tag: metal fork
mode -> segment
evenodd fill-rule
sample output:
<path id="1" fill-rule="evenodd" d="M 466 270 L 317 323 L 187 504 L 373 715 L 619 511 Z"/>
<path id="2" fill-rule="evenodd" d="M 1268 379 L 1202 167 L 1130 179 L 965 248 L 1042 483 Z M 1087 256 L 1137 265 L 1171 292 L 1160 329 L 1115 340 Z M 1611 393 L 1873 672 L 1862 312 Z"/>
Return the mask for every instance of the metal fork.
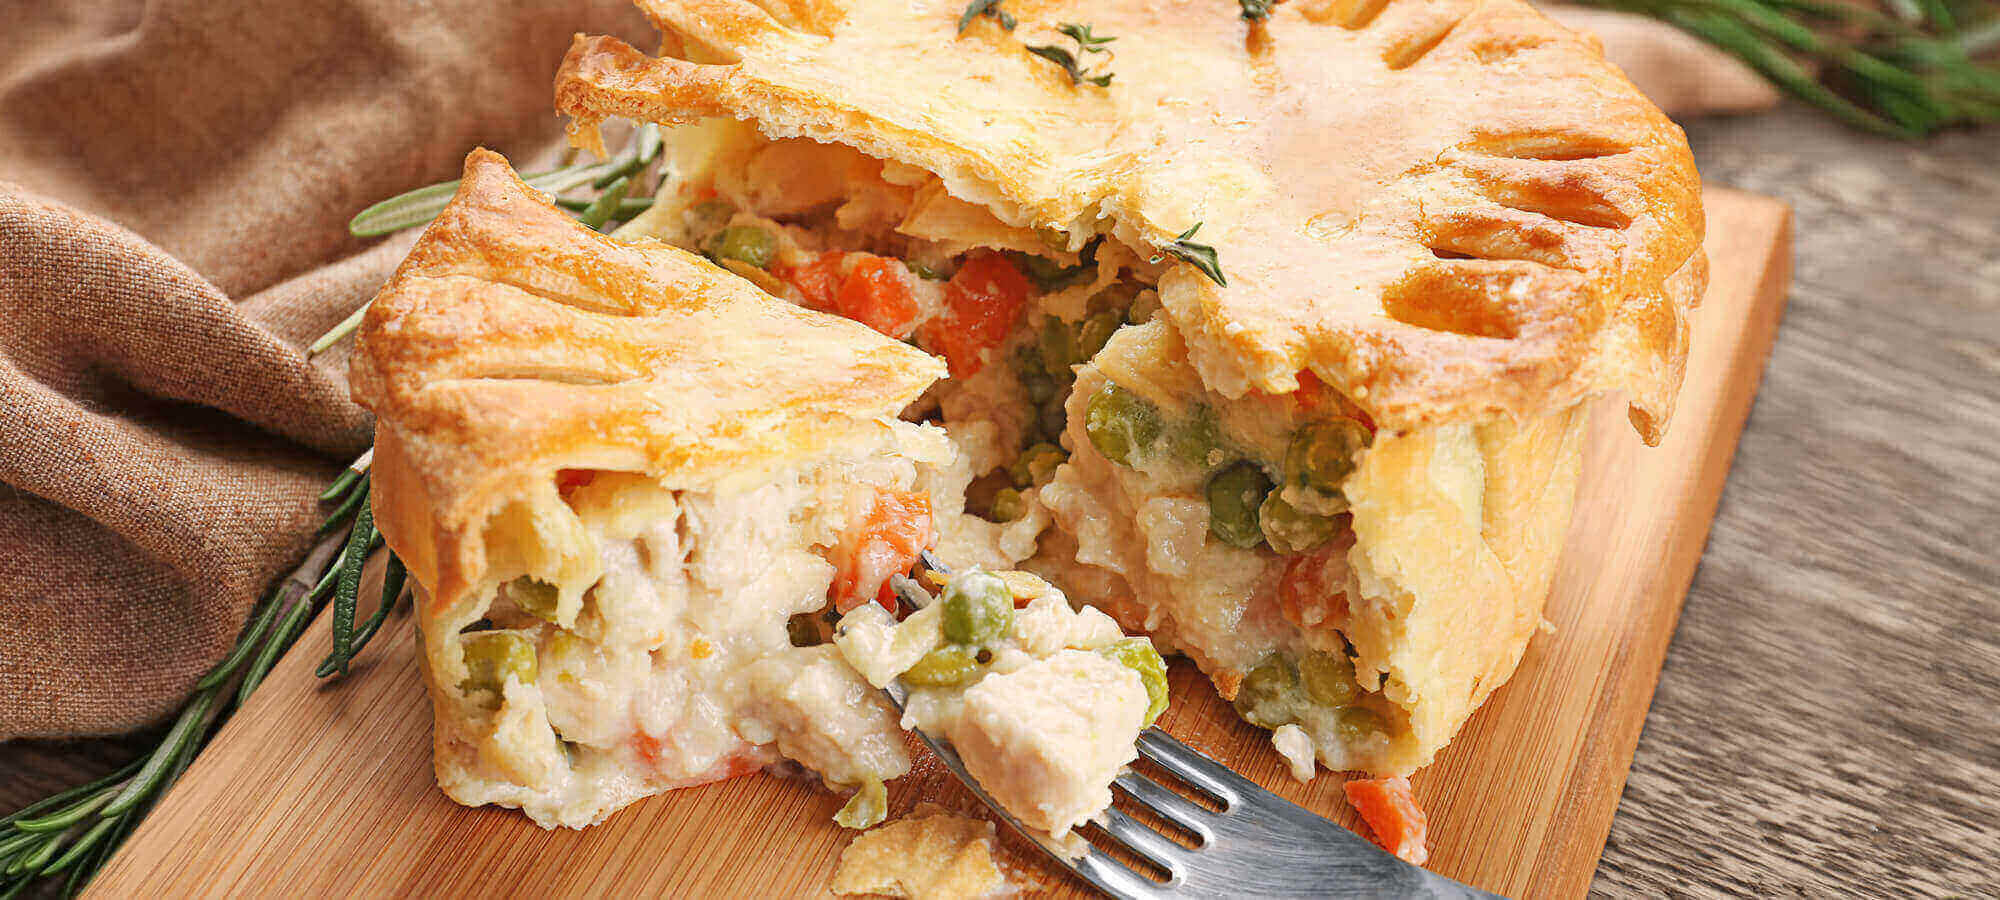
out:
<path id="1" fill-rule="evenodd" d="M 1402 861 L 1353 832 L 1263 788 L 1153 726 L 1140 733 L 1138 752 L 1218 808 L 1212 809 L 1129 767 L 1112 782 L 1119 794 L 1192 835 L 1196 846 L 1188 847 L 1114 807 L 1087 826 L 1167 874 L 1166 881 L 1155 880 L 1093 847 L 1080 858 L 1070 859 L 1016 819 L 980 786 L 949 742 L 918 731 L 919 739 L 996 815 L 1062 865 L 1107 894 L 1117 898 L 1382 897 L 1494 898 L 1489 894 Z M 906 602 L 925 606 L 931 598 L 914 580 L 897 577 L 896 590 Z M 900 711 L 908 701 L 908 688 L 897 679 L 884 690 Z M 925 566 L 948 572 L 926 553 Z"/>

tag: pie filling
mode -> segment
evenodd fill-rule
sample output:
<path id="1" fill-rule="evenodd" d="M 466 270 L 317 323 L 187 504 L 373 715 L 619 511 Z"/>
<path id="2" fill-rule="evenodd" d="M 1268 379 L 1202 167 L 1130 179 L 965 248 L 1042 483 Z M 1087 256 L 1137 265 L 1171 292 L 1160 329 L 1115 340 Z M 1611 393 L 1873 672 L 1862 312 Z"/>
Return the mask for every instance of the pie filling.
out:
<path id="1" fill-rule="evenodd" d="M 904 415 L 943 426 L 965 451 L 970 470 L 964 508 L 1009 531 L 1004 551 L 964 562 L 1035 570 L 1197 662 L 1248 721 L 1273 730 L 1290 724 L 1307 736 L 1319 761 L 1334 769 L 1372 768 L 1410 738 L 1406 712 L 1383 695 L 1385 672 L 1355 672 L 1354 652 L 1342 635 L 1354 582 L 1346 557 L 1354 540 L 1340 486 L 1372 439 L 1372 423 L 1342 396 L 1302 373 L 1302 389 L 1290 395 L 1225 398 L 1207 391 L 1189 365 L 1151 287 L 1161 267 L 1108 238 L 1007 226 L 981 207 L 950 197 L 928 172 L 803 139 L 766 140 L 748 123 L 713 121 L 683 128 L 676 174 L 653 207 L 619 234 L 657 238 L 700 252 L 781 298 L 850 318 L 945 358 L 952 373 Z"/>
<path id="2" fill-rule="evenodd" d="M 884 441 L 860 441 L 837 455 L 700 489 L 672 489 L 642 475 L 565 469 L 554 477 L 570 522 L 533 522 L 509 508 L 487 529 L 491 581 L 484 606 L 432 629 L 456 646 L 456 669 L 432 673 L 435 688 L 449 687 L 460 715 L 440 718 L 440 783 L 461 803 L 518 806 L 543 826 L 582 827 L 647 794 L 738 775 L 789 759 L 815 772 L 829 788 L 854 792 L 836 820 L 855 829 L 875 825 L 887 812 L 885 785 L 911 766 L 901 729 L 921 727 L 953 740 L 982 784 L 1026 822 L 1057 839 L 1110 804 L 1109 782 L 1132 757 L 1138 732 L 1165 704 L 1165 666 L 1145 638 L 1126 638 L 1109 616 L 1091 609 L 1074 612 L 1062 594 L 1031 574 L 968 570 L 945 586 L 940 599 L 898 624 L 890 576 L 910 570 L 926 547 L 984 545 L 980 557 L 1006 557 L 1007 528 L 966 515 L 959 508 L 967 479 L 959 452 L 937 428 L 898 422 Z M 876 688 L 899 676 L 915 687 L 910 713 L 900 718 Z"/>
<path id="3" fill-rule="evenodd" d="M 488 606 L 475 621 L 444 623 L 437 629 L 459 645 L 462 671 L 433 673 L 465 705 L 462 783 L 445 785 L 460 801 L 518 806 L 543 825 L 585 826 L 642 795 L 741 774 L 789 757 L 819 773 L 830 787 L 854 788 L 896 777 L 910 766 L 892 708 L 827 646 L 800 646 L 792 620 L 840 604 L 871 602 L 890 572 L 910 564 L 935 528 L 933 496 L 955 489 L 935 466 L 906 457 L 878 453 L 816 461 L 711 490 L 672 490 L 642 475 L 565 469 L 557 483 L 576 523 L 568 542 L 584 565 L 553 566 L 531 559 L 509 567 L 510 552 L 491 552 L 497 580 Z M 932 430 L 903 426 L 904 436 L 935 459 L 942 438 Z"/>

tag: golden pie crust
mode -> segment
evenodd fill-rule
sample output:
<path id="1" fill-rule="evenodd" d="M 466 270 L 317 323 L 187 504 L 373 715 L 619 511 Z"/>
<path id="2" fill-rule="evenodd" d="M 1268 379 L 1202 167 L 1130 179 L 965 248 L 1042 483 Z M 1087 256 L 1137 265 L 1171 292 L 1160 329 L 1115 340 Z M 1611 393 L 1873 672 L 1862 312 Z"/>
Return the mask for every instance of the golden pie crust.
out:
<path id="1" fill-rule="evenodd" d="M 498 154 L 479 150 L 468 157 L 458 193 L 376 298 L 360 329 L 350 373 L 353 395 L 378 416 L 371 494 L 378 526 L 438 608 L 468 602 L 488 572 L 488 524 L 509 503 L 536 531 L 563 517 L 555 474 L 565 468 L 635 472 L 678 487 L 695 487 L 814 456 L 878 432 L 945 371 L 941 361 L 850 321 L 788 304 L 694 255 L 664 244 L 617 242 L 577 223 L 520 180 Z M 509 552 L 555 552 L 511 546 Z"/>
<path id="2" fill-rule="evenodd" d="M 1200 222 L 1197 240 L 1217 247 L 1226 288 L 1177 263 L 1160 276 L 1161 297 L 1206 385 L 1225 395 L 1293 392 L 1303 369 L 1344 393 L 1388 431 L 1565 409 L 1598 392 L 1623 391 L 1642 437 L 1656 443 L 1669 420 L 1685 364 L 1689 312 L 1706 281 L 1698 179 L 1683 134 L 1603 59 L 1594 41 L 1546 20 L 1520 0 L 1297 0 L 1276 7 L 1268 23 L 1243 23 L 1229 4 L 1145 2 L 1044 3 L 1010 0 L 1015 32 L 981 16 L 959 35 L 960 0 L 831 0 L 758 4 L 743 0 L 640 0 L 667 37 L 657 59 L 610 37 L 577 37 L 557 78 L 557 103 L 589 140 L 589 126 L 612 115 L 677 124 L 720 115 L 750 120 L 769 135 L 839 143 L 936 173 L 953 196 L 984 205 L 1008 225 L 1061 230 L 1074 248 L 1101 232 L 1145 253 Z M 1024 45 L 1068 43 L 1052 30 L 1061 21 L 1086 22 L 1115 41 L 1110 87 L 1079 86 Z"/>

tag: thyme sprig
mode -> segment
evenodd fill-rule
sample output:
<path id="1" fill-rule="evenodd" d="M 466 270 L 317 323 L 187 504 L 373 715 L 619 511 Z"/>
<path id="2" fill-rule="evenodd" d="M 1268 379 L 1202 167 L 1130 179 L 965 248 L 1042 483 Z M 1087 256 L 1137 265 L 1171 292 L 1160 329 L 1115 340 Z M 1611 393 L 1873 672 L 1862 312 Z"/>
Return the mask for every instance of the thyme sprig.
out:
<path id="1" fill-rule="evenodd" d="M 1195 242 L 1191 240 L 1203 224 L 1199 222 L 1180 234 L 1172 241 L 1159 246 L 1160 255 L 1153 255 L 1149 261 L 1156 263 L 1170 255 L 1194 266 L 1204 275 L 1219 286 L 1227 287 L 1227 280 L 1220 266 L 1217 251 L 1213 246 Z"/>
<path id="2" fill-rule="evenodd" d="M 1012 32 L 1018 24 L 1016 18 L 1000 6 L 1002 0 L 972 0 L 965 8 L 958 21 L 957 30 L 959 34 L 963 34 L 970 24 L 982 15 L 994 18 L 1003 29 Z"/>
<path id="3" fill-rule="evenodd" d="M 1090 84 L 1100 87 L 1108 87 L 1114 75 L 1107 71 L 1091 72 L 1086 62 L 1095 54 L 1103 54 L 1107 56 L 1102 62 L 1108 66 L 1110 51 L 1105 45 L 1115 41 L 1115 37 L 1094 35 L 1090 24 L 1066 23 L 1059 24 L 1057 31 L 1073 40 L 1077 46 L 1075 51 L 1055 45 L 1027 45 L 1026 49 L 1031 53 L 1054 63 L 1065 71 L 1073 84 Z"/>
<path id="4" fill-rule="evenodd" d="M 383 623 L 406 582 L 400 562 L 391 556 L 384 586 L 384 604 L 359 631 L 352 628 L 353 595 L 358 591 L 360 565 L 381 542 L 367 507 L 367 455 L 341 474 L 319 499 L 334 506 L 319 542 L 302 563 L 251 614 L 229 654 L 194 684 L 191 694 L 157 744 L 146 755 L 97 780 L 48 796 L 0 819 L 0 898 L 14 897 L 42 879 L 64 876 L 60 895 L 73 897 L 89 882 L 142 819 L 174 785 L 224 721 L 250 697 L 330 594 L 336 607 L 348 609 L 347 640 L 336 639 L 336 650 L 321 667 L 321 675 L 341 670 Z M 342 522 L 350 525 L 345 535 L 334 531 Z"/>
<path id="5" fill-rule="evenodd" d="M 626 199 L 661 153 L 665 143 L 658 124 L 648 123 L 639 126 L 627 147 L 611 159 L 595 163 L 581 163 L 546 172 L 522 175 L 527 184 L 545 193 L 560 194 L 586 187 L 597 195 L 587 198 L 557 198 L 557 205 L 573 212 L 592 229 L 601 230 L 610 222 L 627 220 L 653 205 L 648 189 L 644 199 Z M 351 219 L 348 230 L 356 237 L 375 237 L 430 223 L 446 208 L 461 182 L 454 180 L 419 188 L 372 205 Z M 315 356 L 333 346 L 358 328 L 370 304 L 365 303 L 307 347 L 307 356 Z M 616 200 L 604 201 L 615 193 Z"/>
<path id="6" fill-rule="evenodd" d="M 1887 14 L 1867 4 L 1842 3 L 1837 0 L 1581 0 L 1591 5 L 1642 14 L 1680 27 L 1744 61 L 1783 90 L 1855 127 L 1908 139 L 1956 126 L 2000 121 L 2000 61 L 1992 57 L 2000 47 L 2000 5 L 1988 0 L 1891 0 Z"/>

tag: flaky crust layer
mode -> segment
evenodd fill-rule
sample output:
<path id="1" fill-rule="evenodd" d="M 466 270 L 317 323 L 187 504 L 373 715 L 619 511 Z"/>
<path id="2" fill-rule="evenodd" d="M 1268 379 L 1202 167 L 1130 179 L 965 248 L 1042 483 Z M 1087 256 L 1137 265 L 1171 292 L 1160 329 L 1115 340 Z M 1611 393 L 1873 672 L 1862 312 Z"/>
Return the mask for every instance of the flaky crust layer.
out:
<path id="1" fill-rule="evenodd" d="M 538 558 L 567 552 L 575 526 L 556 489 L 555 474 L 565 467 L 639 472 L 677 489 L 702 488 L 817 455 L 843 443 L 880 439 L 897 413 L 945 372 L 942 362 L 853 322 L 792 306 L 691 254 L 663 244 L 616 242 L 577 223 L 520 180 L 499 155 L 479 150 L 468 157 L 459 192 L 376 298 L 361 326 L 350 375 L 354 397 L 378 416 L 372 497 L 378 526 L 441 611 L 472 602 L 478 586 L 531 571 L 554 574 L 595 560 Z"/>
<path id="2" fill-rule="evenodd" d="M 1229 4 L 1147 2 L 1009 3 L 1021 26 L 1011 33 L 984 17 L 956 35 L 962 0 L 833 0 L 758 5 L 747 0 L 640 0 L 681 58 L 651 58 L 612 38 L 577 38 L 557 80 L 557 106 L 584 127 L 611 115 L 678 123 L 716 115 L 750 119 L 769 135 L 837 142 L 936 172 L 952 195 L 985 205 L 1008 224 L 1068 231 L 1074 246 L 1100 231 L 1147 253 L 1199 222 L 1197 240 L 1215 245 L 1229 285 L 1215 285 L 1186 264 L 1172 264 L 1160 278 L 1161 295 L 1207 385 L 1226 395 L 1289 392 L 1308 368 L 1391 430 L 1563 409 L 1598 391 L 1626 391 L 1635 425 L 1650 443 L 1665 430 L 1685 362 L 1688 311 L 1702 292 L 1700 187 L 1683 134 L 1604 61 L 1594 42 L 1543 19 L 1520 0 L 1299 0 L 1276 7 L 1268 23 L 1244 24 Z M 1061 21 L 1086 22 L 1115 41 L 1109 88 L 1079 85 L 1023 45 L 1068 43 L 1051 29 Z"/>
<path id="3" fill-rule="evenodd" d="M 1588 419 L 1587 407 L 1579 406 L 1515 422 L 1503 419 L 1475 427 L 1455 426 L 1381 438 L 1362 458 L 1361 466 L 1342 488 L 1351 500 L 1356 543 L 1348 555 L 1358 584 L 1344 632 L 1354 649 L 1358 674 L 1379 676 L 1384 694 L 1409 714 L 1409 741 L 1393 748 L 1374 774 L 1403 775 L 1429 763 L 1488 696 L 1510 678 L 1539 626 L 1570 523 Z"/>

